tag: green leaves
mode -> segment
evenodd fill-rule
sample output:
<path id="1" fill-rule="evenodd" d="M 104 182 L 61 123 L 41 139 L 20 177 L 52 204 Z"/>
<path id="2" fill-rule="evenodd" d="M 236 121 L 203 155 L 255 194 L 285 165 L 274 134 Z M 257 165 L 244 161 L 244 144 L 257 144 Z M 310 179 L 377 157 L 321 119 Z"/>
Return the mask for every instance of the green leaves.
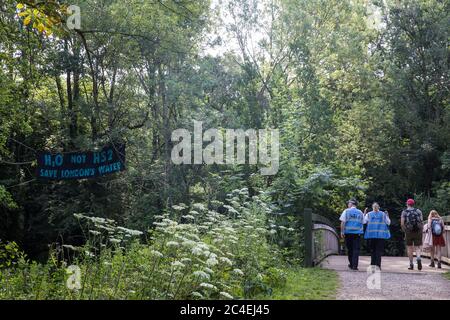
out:
<path id="1" fill-rule="evenodd" d="M 55 0 L 46 1 L 41 3 L 39 2 L 22 0 L 24 1 L 18 3 L 16 7 L 18 12 L 18 17 L 23 19 L 23 26 L 31 26 L 40 33 L 49 36 L 56 30 L 60 29 L 67 13 L 67 5 L 64 5 Z"/>
<path id="2" fill-rule="evenodd" d="M 17 209 L 18 207 L 17 203 L 14 201 L 11 195 L 6 189 L 4 185 L 0 185 L 0 205 L 5 208 L 10 210 Z"/>
<path id="3" fill-rule="evenodd" d="M 4 243 L 0 240 L 0 273 L 2 272 L 1 270 L 5 268 L 10 268 L 14 266 L 23 255 L 23 254 L 20 250 L 18 245 L 14 242 L 10 242 Z"/>

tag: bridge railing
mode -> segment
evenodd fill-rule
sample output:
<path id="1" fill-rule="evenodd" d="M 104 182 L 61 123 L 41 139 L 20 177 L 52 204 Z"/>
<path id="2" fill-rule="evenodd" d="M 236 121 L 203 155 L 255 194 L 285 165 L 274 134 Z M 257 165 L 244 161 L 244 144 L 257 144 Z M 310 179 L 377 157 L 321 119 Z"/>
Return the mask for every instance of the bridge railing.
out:
<path id="1" fill-rule="evenodd" d="M 446 246 L 441 249 L 442 257 L 442 261 L 448 263 L 446 264 L 450 264 L 450 216 L 445 216 L 441 218 L 443 218 L 445 226 L 443 235 L 445 239 Z M 426 257 L 430 257 L 430 253 L 428 250 L 427 252 L 423 252 L 423 254 L 422 255 Z"/>
<path id="2" fill-rule="evenodd" d="M 332 254 L 339 254 L 339 236 L 332 224 L 328 219 L 312 212 L 312 209 L 305 209 L 303 214 L 304 224 L 304 232 L 305 246 L 304 263 L 306 267 L 311 267 L 319 264 L 323 259 Z"/>

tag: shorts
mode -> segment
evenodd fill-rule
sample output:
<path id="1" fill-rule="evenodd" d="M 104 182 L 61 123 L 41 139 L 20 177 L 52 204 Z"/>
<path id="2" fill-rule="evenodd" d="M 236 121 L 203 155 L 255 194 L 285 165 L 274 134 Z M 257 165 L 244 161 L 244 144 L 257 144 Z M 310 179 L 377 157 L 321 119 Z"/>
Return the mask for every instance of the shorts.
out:
<path id="1" fill-rule="evenodd" d="M 422 233 L 419 229 L 419 231 L 407 232 L 405 234 L 406 245 L 409 246 L 421 246 L 422 244 Z"/>

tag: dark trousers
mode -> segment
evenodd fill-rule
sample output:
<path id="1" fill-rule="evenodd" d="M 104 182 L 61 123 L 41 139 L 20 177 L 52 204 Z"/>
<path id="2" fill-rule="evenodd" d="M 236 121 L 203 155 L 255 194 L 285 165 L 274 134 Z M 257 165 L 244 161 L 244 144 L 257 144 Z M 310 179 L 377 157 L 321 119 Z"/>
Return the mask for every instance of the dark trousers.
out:
<path id="1" fill-rule="evenodd" d="M 384 251 L 385 240 L 383 239 L 370 239 L 371 257 L 371 265 L 375 265 L 381 268 L 381 258 Z"/>
<path id="2" fill-rule="evenodd" d="M 350 268 L 354 269 L 358 267 L 359 256 L 360 250 L 360 235 L 358 234 L 345 234 L 345 241 L 348 253 L 348 259 L 350 266 Z"/>

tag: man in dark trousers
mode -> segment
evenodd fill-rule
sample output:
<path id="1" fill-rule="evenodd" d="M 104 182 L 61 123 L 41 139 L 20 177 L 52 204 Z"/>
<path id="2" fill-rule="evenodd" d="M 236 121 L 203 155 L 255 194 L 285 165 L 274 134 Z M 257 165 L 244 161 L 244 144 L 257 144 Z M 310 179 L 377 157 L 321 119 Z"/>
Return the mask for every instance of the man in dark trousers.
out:
<path id="1" fill-rule="evenodd" d="M 358 266 L 360 249 L 360 238 L 363 233 L 363 214 L 361 210 L 357 209 L 357 202 L 354 198 L 348 201 L 348 208 L 344 210 L 340 217 L 341 225 L 341 237 L 345 239 L 346 246 L 348 251 L 349 268 L 353 270 L 358 270 Z"/>

